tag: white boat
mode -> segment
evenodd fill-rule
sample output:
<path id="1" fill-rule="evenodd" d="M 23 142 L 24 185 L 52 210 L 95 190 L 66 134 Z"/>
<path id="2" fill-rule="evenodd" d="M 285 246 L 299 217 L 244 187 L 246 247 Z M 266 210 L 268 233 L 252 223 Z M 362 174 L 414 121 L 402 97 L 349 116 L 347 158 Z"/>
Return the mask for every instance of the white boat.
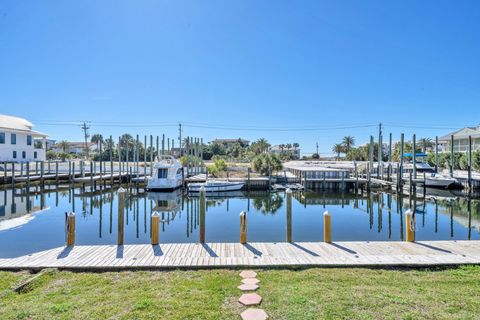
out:
<path id="1" fill-rule="evenodd" d="M 201 187 L 205 187 L 205 192 L 219 192 L 234 191 L 241 190 L 245 183 L 243 182 L 233 182 L 227 181 L 211 180 L 206 181 L 208 182 L 200 183 L 188 183 L 188 192 L 199 192 Z"/>
<path id="2" fill-rule="evenodd" d="M 147 190 L 154 191 L 164 191 L 173 190 L 178 188 L 182 186 L 183 176 L 183 167 L 180 162 L 173 157 L 164 155 L 156 159 L 155 163 L 153 165 L 153 171 L 151 176 L 147 180 Z"/>
<path id="3" fill-rule="evenodd" d="M 436 187 L 447 188 L 458 181 L 455 178 L 440 174 L 435 172 L 434 168 L 431 167 L 428 163 L 422 162 L 417 162 L 415 168 L 416 168 L 417 178 L 415 179 L 415 183 L 421 186 L 425 185 L 427 187 Z M 407 163 L 404 167 L 404 179 L 408 181 L 410 173 L 411 171 L 413 175 L 413 163 Z M 425 181 L 423 177 L 425 173 Z"/>

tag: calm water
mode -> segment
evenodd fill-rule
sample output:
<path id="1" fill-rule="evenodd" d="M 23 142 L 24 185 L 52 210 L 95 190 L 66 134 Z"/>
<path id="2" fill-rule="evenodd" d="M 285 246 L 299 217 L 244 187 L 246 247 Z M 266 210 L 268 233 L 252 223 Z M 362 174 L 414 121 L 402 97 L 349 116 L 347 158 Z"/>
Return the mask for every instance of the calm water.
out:
<path id="1" fill-rule="evenodd" d="M 323 212 L 328 209 L 332 215 L 332 237 L 334 241 L 361 240 L 367 241 L 392 240 L 403 240 L 404 224 L 404 214 L 407 209 L 415 207 L 417 240 L 479 239 L 480 214 L 478 201 L 459 198 L 452 200 L 413 201 L 406 196 L 400 197 L 386 193 L 336 194 L 316 192 L 299 192 L 293 194 L 292 212 L 292 241 L 323 241 Z M 81 189 L 66 189 L 62 191 L 25 194 L 24 190 L 0 190 L 0 257 L 13 257 L 64 245 L 65 241 L 65 212 L 76 212 L 76 244 L 116 244 L 118 200 L 116 190 L 97 191 L 94 195 L 82 194 Z M 219 195 L 207 198 L 206 225 L 206 242 L 237 242 L 239 238 L 239 212 L 248 211 L 248 241 L 286 242 L 286 228 L 285 193 L 256 192 L 246 193 L 239 192 L 226 197 Z M 154 211 L 161 211 L 160 241 L 164 243 L 179 242 L 197 242 L 199 237 L 199 198 L 178 191 L 171 193 L 152 193 L 127 196 L 125 208 L 125 244 L 150 243 L 150 214 Z"/>

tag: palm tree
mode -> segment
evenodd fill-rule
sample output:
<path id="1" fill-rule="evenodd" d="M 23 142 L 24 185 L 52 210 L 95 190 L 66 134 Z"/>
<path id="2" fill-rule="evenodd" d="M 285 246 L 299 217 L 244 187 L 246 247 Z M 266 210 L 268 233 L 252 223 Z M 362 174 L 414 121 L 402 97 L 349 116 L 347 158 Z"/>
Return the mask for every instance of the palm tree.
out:
<path id="1" fill-rule="evenodd" d="M 298 149 L 300 145 L 298 144 L 300 143 L 295 142 L 294 144 L 293 142 L 293 147 L 296 152 L 297 149 L 297 147 Z"/>
<path id="2" fill-rule="evenodd" d="M 68 153 L 70 146 L 69 142 L 65 140 L 63 140 L 58 143 L 58 144 L 60 148 L 61 148 L 64 153 Z"/>
<path id="3" fill-rule="evenodd" d="M 261 153 L 265 153 L 268 149 L 271 146 L 265 138 L 260 138 L 255 142 L 261 152 Z"/>
<path id="4" fill-rule="evenodd" d="M 431 138 L 423 138 L 419 140 L 419 145 L 423 146 L 422 147 L 422 152 L 426 153 L 426 149 L 433 146 L 433 143 Z"/>
<path id="5" fill-rule="evenodd" d="M 289 152 L 292 147 L 292 144 L 288 143 L 287 145 L 286 143 L 286 147 Z"/>
<path id="6" fill-rule="evenodd" d="M 92 135 L 91 139 L 91 143 L 93 143 L 97 144 L 97 146 L 104 141 L 103 136 L 100 134 L 96 134 Z"/>
<path id="7" fill-rule="evenodd" d="M 344 153 L 344 145 L 342 144 L 335 144 L 332 148 L 332 152 L 333 152 L 337 154 L 337 160 L 341 159 L 340 158 L 340 155 L 343 151 Z"/>
<path id="8" fill-rule="evenodd" d="M 282 155 L 283 154 L 285 146 L 285 144 L 280 144 L 279 147 L 281 151 Z"/>
<path id="9" fill-rule="evenodd" d="M 342 145 L 343 143 L 345 153 L 348 153 L 355 144 L 355 140 L 353 136 L 345 136 L 344 138 L 343 136 Z"/>

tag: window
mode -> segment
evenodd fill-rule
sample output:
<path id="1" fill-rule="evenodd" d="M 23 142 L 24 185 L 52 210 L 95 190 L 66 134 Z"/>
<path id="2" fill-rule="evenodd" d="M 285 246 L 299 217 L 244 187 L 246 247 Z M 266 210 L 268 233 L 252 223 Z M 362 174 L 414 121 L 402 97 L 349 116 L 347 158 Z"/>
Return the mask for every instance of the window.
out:
<path id="1" fill-rule="evenodd" d="M 22 158 L 25 159 L 26 157 L 26 152 L 24 151 L 22 151 Z"/>
<path id="2" fill-rule="evenodd" d="M 168 169 L 158 169 L 158 179 L 166 179 L 168 175 Z"/>
<path id="3" fill-rule="evenodd" d="M 14 145 L 16 144 L 16 134 L 12 133 L 11 136 L 11 144 Z"/>
<path id="4" fill-rule="evenodd" d="M 27 145 L 30 145 L 28 146 L 32 145 L 32 136 L 31 135 L 27 135 Z"/>
<path id="5" fill-rule="evenodd" d="M 0 144 L 4 144 L 5 142 L 5 133 L 1 132 L 0 133 Z"/>
<path id="6" fill-rule="evenodd" d="M 13 151 L 13 159 L 16 159 L 17 157 L 17 151 Z"/>
<path id="7" fill-rule="evenodd" d="M 34 155 L 34 159 L 37 159 L 37 152 L 35 150 Z"/>

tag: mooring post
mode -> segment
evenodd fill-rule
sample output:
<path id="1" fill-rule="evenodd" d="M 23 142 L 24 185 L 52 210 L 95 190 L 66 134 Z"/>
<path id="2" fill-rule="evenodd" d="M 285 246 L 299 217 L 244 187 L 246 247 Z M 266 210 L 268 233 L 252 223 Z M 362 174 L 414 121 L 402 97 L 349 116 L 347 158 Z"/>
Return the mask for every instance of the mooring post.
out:
<path id="1" fill-rule="evenodd" d="M 251 169 L 249 166 L 247 169 L 247 190 L 250 190 L 250 181 Z"/>
<path id="2" fill-rule="evenodd" d="M 240 214 L 240 243 L 242 244 L 246 244 L 247 242 L 247 213 L 244 211 L 243 210 Z"/>
<path id="3" fill-rule="evenodd" d="M 118 223 L 118 234 L 117 245 L 123 245 L 124 243 L 124 206 L 125 196 L 126 190 L 120 187 L 117 192 L 118 194 L 118 219 L 117 217 Z"/>
<path id="4" fill-rule="evenodd" d="M 69 213 L 65 213 L 65 227 L 67 235 L 66 236 L 66 245 L 69 246 L 73 246 L 75 243 L 75 215 L 74 211 Z"/>
<path id="5" fill-rule="evenodd" d="M 289 187 L 286 191 L 286 221 L 287 225 L 286 232 L 286 238 L 287 242 L 292 242 L 292 191 Z"/>
<path id="6" fill-rule="evenodd" d="M 405 214 L 405 219 L 406 237 L 406 241 L 409 242 L 414 242 L 415 240 L 415 222 L 413 214 L 413 213 L 409 208 Z"/>
<path id="7" fill-rule="evenodd" d="M 11 180 L 12 188 L 14 191 L 15 185 L 15 162 L 12 162 L 11 172 L 12 174 Z M 13 191 L 12 195 L 14 193 Z"/>
<path id="8" fill-rule="evenodd" d="M 331 243 L 331 216 L 329 212 L 330 211 L 325 211 L 324 214 L 324 242 L 327 243 Z"/>
<path id="9" fill-rule="evenodd" d="M 200 231 L 199 238 L 200 236 L 199 242 L 203 244 L 205 243 L 205 193 L 206 191 L 204 186 L 203 185 L 200 189 Z"/>
<path id="10" fill-rule="evenodd" d="M 413 172 L 413 176 L 415 180 L 417 178 L 416 163 L 416 136 L 417 135 L 413 134 L 412 141 L 412 156 Z"/>
<path id="11" fill-rule="evenodd" d="M 26 167 L 27 183 L 27 192 L 29 192 L 30 182 L 30 162 L 28 162 L 26 163 Z"/>
<path id="12" fill-rule="evenodd" d="M 436 136 L 435 139 L 435 173 L 439 172 L 438 171 L 438 160 L 439 162 L 438 155 L 438 136 Z"/>
<path id="13" fill-rule="evenodd" d="M 159 243 L 159 227 L 160 217 L 160 213 L 156 211 L 154 211 L 151 216 L 151 244 L 154 245 L 158 245 Z"/>
<path id="14" fill-rule="evenodd" d="M 450 168 L 450 176 L 453 177 L 454 173 L 454 161 L 455 163 L 454 156 L 454 135 L 451 135 L 451 151 Z"/>
<path id="15" fill-rule="evenodd" d="M 468 150 L 468 190 L 471 191 L 472 189 L 472 138 L 473 137 L 469 136 L 468 143 L 469 143 Z"/>
<path id="16" fill-rule="evenodd" d="M 58 173 L 59 175 L 59 164 L 57 160 L 55 162 L 55 179 L 57 186 L 58 184 L 59 178 Z"/>
<path id="17" fill-rule="evenodd" d="M 400 172 L 398 173 L 396 173 L 400 175 L 400 187 L 404 186 L 403 185 L 403 170 L 404 152 L 404 133 L 401 133 L 401 137 L 400 154 Z"/>

